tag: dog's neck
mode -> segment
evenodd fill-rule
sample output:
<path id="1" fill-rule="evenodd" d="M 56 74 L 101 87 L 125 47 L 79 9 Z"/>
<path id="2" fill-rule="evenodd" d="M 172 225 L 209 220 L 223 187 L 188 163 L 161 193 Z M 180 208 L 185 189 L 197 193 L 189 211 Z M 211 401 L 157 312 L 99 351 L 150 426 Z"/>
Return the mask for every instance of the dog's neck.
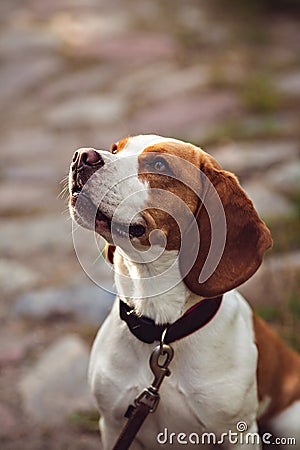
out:
<path id="1" fill-rule="evenodd" d="M 151 261 L 147 261 L 148 255 L 136 262 L 132 256 L 117 247 L 114 255 L 115 277 L 115 281 L 119 297 L 124 301 L 135 308 L 135 312 L 139 315 L 143 315 L 152 319 L 158 324 L 171 323 L 178 319 L 187 308 L 200 299 L 199 297 L 193 295 L 183 282 L 178 263 L 178 251 L 165 251 L 159 256 Z M 144 255 L 139 251 L 140 258 Z"/>

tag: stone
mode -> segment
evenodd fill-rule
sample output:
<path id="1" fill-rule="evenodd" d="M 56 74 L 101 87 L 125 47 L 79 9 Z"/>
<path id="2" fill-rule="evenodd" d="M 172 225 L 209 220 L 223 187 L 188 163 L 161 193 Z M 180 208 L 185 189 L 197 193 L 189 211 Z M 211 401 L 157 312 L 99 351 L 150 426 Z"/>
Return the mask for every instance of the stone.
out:
<path id="1" fill-rule="evenodd" d="M 100 255 L 104 245 L 101 240 L 101 248 L 95 241 L 95 235 L 91 232 L 75 225 L 74 229 L 79 231 L 74 233 L 76 237 L 76 248 L 74 252 L 74 243 L 72 237 L 72 224 L 68 212 L 64 215 L 60 213 L 51 215 L 36 215 L 26 218 L 13 218 L 2 220 L 0 224 L 0 252 L 2 258 L 15 259 L 21 261 L 36 272 L 43 283 L 67 283 L 67 285 L 86 283 L 85 273 L 100 286 L 110 283 L 112 270 Z M 87 233 L 78 238 L 80 230 Z M 105 263 L 105 269 L 100 265 Z"/>
<path id="2" fill-rule="evenodd" d="M 299 96 L 300 94 L 300 72 L 298 71 L 294 71 L 280 76 L 275 82 L 278 89 L 283 93 L 290 96 Z"/>
<path id="3" fill-rule="evenodd" d="M 51 2 L 43 0 L 31 0 L 29 4 L 30 6 L 30 10 L 34 15 L 35 18 L 46 20 L 50 18 L 51 19 L 57 15 L 63 14 L 64 11 L 76 11 L 78 8 L 78 12 L 85 12 L 87 8 L 89 11 L 95 9 L 99 4 L 99 0 L 70 0 L 52 0 Z M 105 4 L 105 0 L 101 0 L 101 6 Z"/>
<path id="4" fill-rule="evenodd" d="M 111 63 L 126 64 L 130 61 L 131 66 L 133 64 L 140 66 L 153 61 L 169 59 L 174 56 L 178 49 L 174 39 L 165 34 L 159 33 L 132 32 L 128 34 L 118 37 L 113 37 L 101 40 L 94 39 L 94 38 L 81 43 L 73 48 L 73 52 L 76 51 L 76 55 L 86 58 L 97 58 Z"/>
<path id="5" fill-rule="evenodd" d="M 17 420 L 13 412 L 9 407 L 2 403 L 0 403 L 0 438 L 9 438 L 11 437 L 17 432 L 18 428 Z"/>
<path id="6" fill-rule="evenodd" d="M 95 285 L 84 285 L 82 286 L 74 286 L 63 288 L 49 288 L 30 292 L 19 297 L 13 306 L 12 313 L 14 317 L 21 317 L 39 320 L 44 320 L 59 316 L 74 319 L 82 323 L 86 323 L 94 325 L 99 325 L 104 321 L 110 310 L 116 295 Z M 106 285 L 108 289 L 112 290 L 112 286 Z"/>
<path id="7" fill-rule="evenodd" d="M 100 94 L 81 97 L 80 95 L 73 99 L 64 102 L 51 108 L 46 114 L 46 119 L 49 125 L 60 127 L 74 127 L 85 126 L 90 127 L 95 125 L 100 126 L 121 120 L 126 112 L 127 105 L 121 97 L 113 94 Z"/>
<path id="8" fill-rule="evenodd" d="M 81 96 L 89 93 L 94 90 L 98 91 L 105 88 L 112 80 L 116 73 L 116 70 L 111 67 L 104 67 L 97 65 L 97 66 L 74 72 L 65 74 L 60 78 L 46 84 L 40 89 L 39 96 L 42 100 L 60 101 L 64 97 L 76 96 L 77 98 L 79 91 Z"/>
<path id="9" fill-rule="evenodd" d="M 204 137 L 208 130 L 215 127 L 220 120 L 238 110 L 239 104 L 235 94 L 228 92 L 219 92 L 204 93 L 201 95 L 179 95 L 169 99 L 168 101 L 158 102 L 152 106 L 138 112 L 131 118 L 129 128 L 131 133 L 139 134 L 141 129 L 145 133 L 155 133 L 169 136 L 188 135 L 190 140 L 195 135 Z"/>
<path id="10" fill-rule="evenodd" d="M 14 260 L 5 259 L 1 258 L 0 261 L 0 281 L 1 289 L 2 293 L 8 294 L 17 293 L 31 288 L 41 281 L 41 277 L 37 273 L 18 262 Z"/>
<path id="11" fill-rule="evenodd" d="M 236 117 L 229 121 L 229 123 L 221 124 L 219 129 L 216 130 L 226 137 L 229 130 L 229 138 L 231 134 L 231 127 L 233 127 L 233 134 L 237 133 L 238 135 L 242 134 L 243 138 L 252 140 L 263 138 L 270 136 L 275 138 L 285 136 L 295 136 L 299 127 L 297 115 L 290 111 L 286 110 L 281 110 L 280 112 L 265 114 L 259 114 L 255 115 L 252 113 L 245 116 L 241 115 L 237 118 Z M 267 141 L 260 141 L 263 144 Z M 276 143 L 279 142 L 277 138 Z"/>
<path id="12" fill-rule="evenodd" d="M 284 163 L 292 158 L 296 158 L 298 151 L 298 145 L 296 141 L 258 141 L 249 143 L 239 142 L 228 144 L 221 148 L 211 151 L 211 152 L 224 168 L 231 171 L 237 175 L 245 177 L 251 175 L 256 171 L 260 172 L 264 172 L 275 164 Z"/>
<path id="13" fill-rule="evenodd" d="M 139 98 L 143 99 L 146 97 L 151 99 L 149 92 L 153 85 L 161 79 L 163 85 L 163 80 L 175 71 L 176 71 L 176 66 L 169 62 L 153 62 L 153 64 L 139 67 L 136 67 L 134 71 L 130 70 L 129 72 L 123 71 L 122 76 L 117 78 L 114 83 L 114 92 L 131 99 Z"/>
<path id="14" fill-rule="evenodd" d="M 63 67 L 62 61 L 56 56 L 40 57 L 38 58 L 29 58 L 17 60 L 3 65 L 0 71 L 0 85 L 2 88 L 0 91 L 0 98 L 3 109 L 8 102 L 19 99 L 19 97 L 27 91 L 33 88 L 36 88 L 37 84 L 42 82 L 52 75 L 57 74 Z"/>
<path id="15" fill-rule="evenodd" d="M 277 307 L 284 306 L 287 300 L 287 296 L 292 292 L 296 290 L 299 285 L 300 273 L 300 251 L 295 251 L 289 253 L 272 256 L 265 259 L 262 265 L 254 275 L 245 283 L 238 288 L 238 289 L 247 299 L 253 306 L 268 305 L 273 305 Z"/>
<path id="16" fill-rule="evenodd" d="M 20 159 L 28 161 L 31 164 L 40 158 L 44 161 L 45 156 L 53 152 L 57 144 L 57 137 L 52 133 L 47 130 L 37 127 L 24 127 L 15 128 L 2 135 L 2 146 L 1 153 L 9 162 L 11 167 L 17 165 Z"/>
<path id="17" fill-rule="evenodd" d="M 111 125 L 106 125 L 102 127 L 95 127 L 88 130 L 88 135 L 83 142 L 81 138 L 81 145 L 77 145 L 74 149 L 84 146 L 88 145 L 93 148 L 100 149 L 104 149 L 109 150 L 114 142 L 115 142 L 127 133 L 122 129 L 122 126 L 117 126 L 113 123 L 109 124 Z"/>
<path id="18" fill-rule="evenodd" d="M 46 53 L 59 51 L 61 45 L 61 41 L 58 36 L 44 29 L 33 29 L 29 27 L 19 26 L 19 29 L 12 27 L 2 35 L 0 43 L 0 55 L 5 58 L 14 58 L 22 56 L 24 57 L 24 54 L 32 55 L 34 53 L 44 54 Z"/>
<path id="19" fill-rule="evenodd" d="M 58 214 L 50 215 L 46 215 L 35 217 L 11 219 L 2 220 L 0 224 L 0 252 L 2 256 L 19 258 L 31 256 L 41 253 L 47 254 L 55 250 L 62 252 L 70 252 L 72 248 L 71 223 L 68 221 L 67 217 L 63 217 Z"/>
<path id="20" fill-rule="evenodd" d="M 275 63 L 277 67 L 289 67 L 293 66 L 294 62 L 294 58 L 295 52 L 294 48 L 287 46 L 282 46 L 281 48 L 276 45 L 271 48 L 266 49 L 270 63 Z M 276 79 L 274 82 L 275 86 L 276 84 Z"/>
<path id="21" fill-rule="evenodd" d="M 286 198 L 272 189 L 267 187 L 265 183 L 259 179 L 253 179 L 249 181 L 244 183 L 243 182 L 243 187 L 253 202 L 255 207 L 261 216 L 266 219 L 275 219 L 281 217 L 288 217 L 295 214 L 294 207 L 291 201 Z"/>
<path id="22" fill-rule="evenodd" d="M 36 339 L 34 334 L 25 335 L 14 330 L 15 334 L 12 334 L 11 330 L 2 329 L 0 333 L 0 367 L 11 365 L 15 365 L 20 363 L 24 360 L 27 355 L 28 351 L 32 349 L 38 343 Z"/>
<path id="23" fill-rule="evenodd" d="M 31 180 L 25 184 L 24 181 L 17 181 L 15 177 L 15 178 L 0 184 L 0 213 L 2 216 L 9 215 L 21 215 L 43 210 L 47 212 L 57 209 L 57 204 L 55 189 L 49 189 L 49 184 L 48 186 L 39 179 L 40 183 L 34 182 Z M 43 172 L 42 170 L 40 175 L 41 177 Z"/>
<path id="24" fill-rule="evenodd" d="M 55 168 L 48 165 L 40 165 L 40 161 L 37 165 L 33 165 L 32 162 L 29 164 L 22 164 L 22 166 L 15 165 L 3 167 L 1 172 L 2 177 L 15 184 L 20 182 L 25 183 L 40 184 L 44 185 L 49 184 L 55 185 L 56 173 Z M 37 187 L 34 187 L 35 191 L 37 190 Z M 28 188 L 32 188 L 32 186 L 28 186 Z M 0 185 L 0 190 L 2 187 L 0 183 Z M 34 195 L 38 195 L 35 192 Z M 22 186 L 24 187 L 24 183 Z"/>
<path id="25" fill-rule="evenodd" d="M 265 175 L 264 180 L 268 186 L 282 193 L 287 195 L 292 196 L 296 193 L 300 192 L 300 161 L 294 160 L 296 161 L 288 161 L 275 168 L 268 171 Z"/>
<path id="26" fill-rule="evenodd" d="M 77 335 L 67 334 L 54 342 L 27 371 L 20 380 L 20 392 L 22 397 L 24 410 L 31 420 L 37 423 L 51 427 L 61 427 L 63 422 L 68 419 L 70 415 L 78 411 L 83 411 L 90 410 L 93 406 L 93 400 L 87 384 L 87 372 L 89 356 L 89 352 L 87 346 Z"/>
<path id="27" fill-rule="evenodd" d="M 145 91 L 144 94 L 147 100 L 155 101 L 179 95 L 185 94 L 194 90 L 198 89 L 198 90 L 206 86 L 209 80 L 209 75 L 207 67 L 197 65 L 179 70 L 174 69 L 170 72 L 165 73 L 162 77 L 156 77 L 151 84 L 144 86 Z M 166 78 L 168 81 L 166 84 Z"/>
<path id="28" fill-rule="evenodd" d="M 51 29 L 64 43 L 65 47 L 68 47 L 82 56 L 82 51 L 85 49 L 90 57 L 90 48 L 97 44 L 97 47 L 102 45 L 106 40 L 124 37 L 128 32 L 128 26 L 130 26 L 131 17 L 126 10 L 118 11 L 117 6 L 113 12 L 106 11 L 102 9 L 101 14 L 97 14 L 90 12 L 86 9 L 85 13 L 76 15 L 68 12 L 68 8 L 64 11 L 53 16 L 51 22 Z"/>
<path id="29" fill-rule="evenodd" d="M 68 133 L 65 129 L 62 135 L 36 126 L 31 127 L 27 127 L 23 125 L 7 132 L 3 133 L 1 155 L 7 162 L 0 167 L 0 181 L 6 181 L 6 178 L 15 180 L 17 178 L 23 181 L 34 182 L 35 185 L 37 181 L 41 185 L 52 185 L 53 192 L 48 198 L 49 202 L 55 202 L 60 189 L 59 183 L 65 175 L 67 175 L 72 156 L 76 148 L 84 146 L 89 141 L 89 137 L 84 137 L 75 130 Z M 56 209 L 60 208 L 58 201 Z"/>
<path id="30" fill-rule="evenodd" d="M 167 62 L 154 63 L 149 66 L 147 65 L 141 67 L 137 67 L 134 71 L 122 74 L 122 77 L 114 82 L 114 92 L 124 96 L 132 102 L 136 99 L 140 102 L 142 98 L 142 104 L 153 104 L 153 102 L 160 102 L 164 100 L 169 100 L 179 95 L 182 96 L 187 95 L 196 90 L 198 91 L 205 87 L 208 76 L 208 70 L 206 66 L 198 64 L 185 68 L 181 68 L 173 63 Z M 168 81 L 166 84 L 166 78 Z"/>
<path id="31" fill-rule="evenodd" d="M 25 357 L 26 353 L 23 346 L 13 345 L 15 346 L 8 346 L 4 349 L 0 347 L 0 367 L 18 363 L 22 361 Z"/>

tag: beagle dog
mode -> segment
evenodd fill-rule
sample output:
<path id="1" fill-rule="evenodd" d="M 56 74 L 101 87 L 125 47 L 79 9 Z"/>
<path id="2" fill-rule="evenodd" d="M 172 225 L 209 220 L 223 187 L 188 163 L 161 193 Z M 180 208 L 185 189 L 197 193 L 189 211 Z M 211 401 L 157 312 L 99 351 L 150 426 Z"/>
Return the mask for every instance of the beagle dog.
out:
<path id="1" fill-rule="evenodd" d="M 170 364 L 171 376 L 165 379 L 160 390 L 161 401 L 155 413 L 149 415 L 133 442 L 132 449 L 179 448 L 221 444 L 221 448 L 261 448 L 262 444 L 285 444 L 285 448 L 300 448 L 300 357 L 283 343 L 262 319 L 256 316 L 246 301 L 235 289 L 249 278 L 260 267 L 265 251 L 273 245 L 269 231 L 234 175 L 224 170 L 212 156 L 190 143 L 154 135 L 141 135 L 123 139 L 113 145 L 110 151 L 83 148 L 75 152 L 69 175 L 70 211 L 73 219 L 83 227 L 93 230 L 107 241 L 107 257 L 114 265 L 117 298 L 111 312 L 101 327 L 92 349 L 89 370 L 89 382 L 100 412 L 100 433 L 104 450 L 112 448 L 126 420 L 124 414 L 137 395 L 151 383 L 153 377 L 149 367 L 149 357 L 157 343 L 155 337 L 147 341 L 147 330 L 139 337 L 126 318 L 131 316 L 138 322 L 151 322 L 156 329 L 168 328 L 188 313 L 193 323 L 201 319 L 201 309 L 195 311 L 204 302 L 209 305 L 216 304 L 202 328 L 190 331 L 173 342 L 174 358 Z M 268 429 L 262 440 L 246 441 L 246 433 L 256 435 L 259 429 Z M 214 438 L 208 442 L 202 436 Z"/>

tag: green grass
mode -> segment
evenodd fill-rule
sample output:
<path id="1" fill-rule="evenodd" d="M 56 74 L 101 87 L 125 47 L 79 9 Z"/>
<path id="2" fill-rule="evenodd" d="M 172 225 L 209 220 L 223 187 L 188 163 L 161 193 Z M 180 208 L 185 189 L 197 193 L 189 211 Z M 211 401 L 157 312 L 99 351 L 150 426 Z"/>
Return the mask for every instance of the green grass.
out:
<path id="1" fill-rule="evenodd" d="M 286 301 L 287 309 L 286 320 L 287 324 L 285 332 L 283 336 L 287 343 L 293 347 L 296 351 L 300 352 L 300 332 L 299 334 L 300 326 L 300 282 L 299 280 L 298 290 L 289 294 Z"/>
<path id="2" fill-rule="evenodd" d="M 273 84 L 272 79 L 269 75 L 262 73 L 258 73 L 246 80 L 240 88 L 240 97 L 244 105 L 248 111 L 258 113 L 266 113 L 275 112 L 279 110 L 282 106 L 282 97 L 280 93 Z"/>
<path id="3" fill-rule="evenodd" d="M 292 200 L 294 205 L 296 214 L 297 214 L 298 220 L 300 223 L 300 190 L 296 192 L 292 195 L 291 201 Z"/>
<path id="4" fill-rule="evenodd" d="M 200 147 L 205 148 L 205 146 L 219 144 L 230 141 L 240 141 L 258 139 L 269 139 L 280 138 L 284 133 L 281 126 L 280 121 L 267 115 L 262 115 L 256 120 L 243 117 L 234 117 L 223 121 L 223 124 L 217 127 L 199 142 Z"/>
<path id="5" fill-rule="evenodd" d="M 79 411 L 73 414 L 69 417 L 69 422 L 73 425 L 79 428 L 83 431 L 93 432 L 96 431 L 98 432 L 99 413 L 95 410 L 90 410 L 92 411 Z"/>
<path id="6" fill-rule="evenodd" d="M 267 322 L 273 322 L 280 321 L 281 315 L 278 307 L 274 305 L 261 305 L 256 308 L 256 313 Z"/>
<path id="7" fill-rule="evenodd" d="M 276 219 L 277 220 L 268 221 L 267 225 L 271 231 L 272 239 L 273 237 L 273 244 L 272 253 L 278 253 L 292 251 L 300 248 L 300 221 L 298 216 L 291 217 Z"/>
<path id="8" fill-rule="evenodd" d="M 256 311 L 263 319 L 271 323 L 286 342 L 297 351 L 300 352 L 300 278 L 296 279 L 296 273 L 293 282 L 287 287 L 288 291 L 280 307 L 271 304 L 267 305 L 259 306 Z M 292 217 L 278 219 L 267 224 L 270 229 L 274 243 L 272 254 L 276 253 L 281 254 L 300 249 L 300 192 L 296 192 L 292 197 L 295 210 L 295 215 Z M 293 266 L 289 269 L 293 272 Z"/>
<path id="9" fill-rule="evenodd" d="M 261 305 L 256 308 L 256 313 L 271 325 L 271 326 L 282 338 L 288 345 L 298 352 L 300 352 L 300 332 L 299 334 L 300 326 L 300 282 L 299 285 L 294 286 L 294 288 L 287 296 L 281 307 L 273 305 Z"/>
<path id="10" fill-rule="evenodd" d="M 295 293 L 291 293 L 287 298 L 287 306 L 290 313 L 292 317 L 296 320 L 300 320 L 300 300 L 299 295 L 298 295 Z"/>
<path id="11" fill-rule="evenodd" d="M 277 253 L 293 251 L 300 248 L 300 192 L 295 192 L 291 199 L 293 203 L 295 214 L 292 216 L 276 219 L 266 221 L 269 228 L 273 239 L 273 245 L 272 254 Z"/>

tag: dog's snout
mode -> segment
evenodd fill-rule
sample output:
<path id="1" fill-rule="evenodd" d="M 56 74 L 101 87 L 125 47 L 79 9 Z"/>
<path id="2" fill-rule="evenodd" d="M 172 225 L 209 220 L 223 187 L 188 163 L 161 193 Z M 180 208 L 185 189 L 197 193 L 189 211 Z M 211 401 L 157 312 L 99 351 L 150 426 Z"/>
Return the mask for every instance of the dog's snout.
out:
<path id="1" fill-rule="evenodd" d="M 100 153 L 95 150 L 91 148 L 89 149 L 85 148 L 77 150 L 74 154 L 73 159 L 73 163 L 74 163 L 79 167 L 90 166 L 99 168 L 103 166 L 104 165 L 104 161 Z"/>
<path id="2" fill-rule="evenodd" d="M 74 153 L 71 166 L 72 182 L 72 189 L 82 188 L 89 178 L 99 169 L 104 165 L 104 160 L 99 152 L 91 148 L 80 148 Z"/>

